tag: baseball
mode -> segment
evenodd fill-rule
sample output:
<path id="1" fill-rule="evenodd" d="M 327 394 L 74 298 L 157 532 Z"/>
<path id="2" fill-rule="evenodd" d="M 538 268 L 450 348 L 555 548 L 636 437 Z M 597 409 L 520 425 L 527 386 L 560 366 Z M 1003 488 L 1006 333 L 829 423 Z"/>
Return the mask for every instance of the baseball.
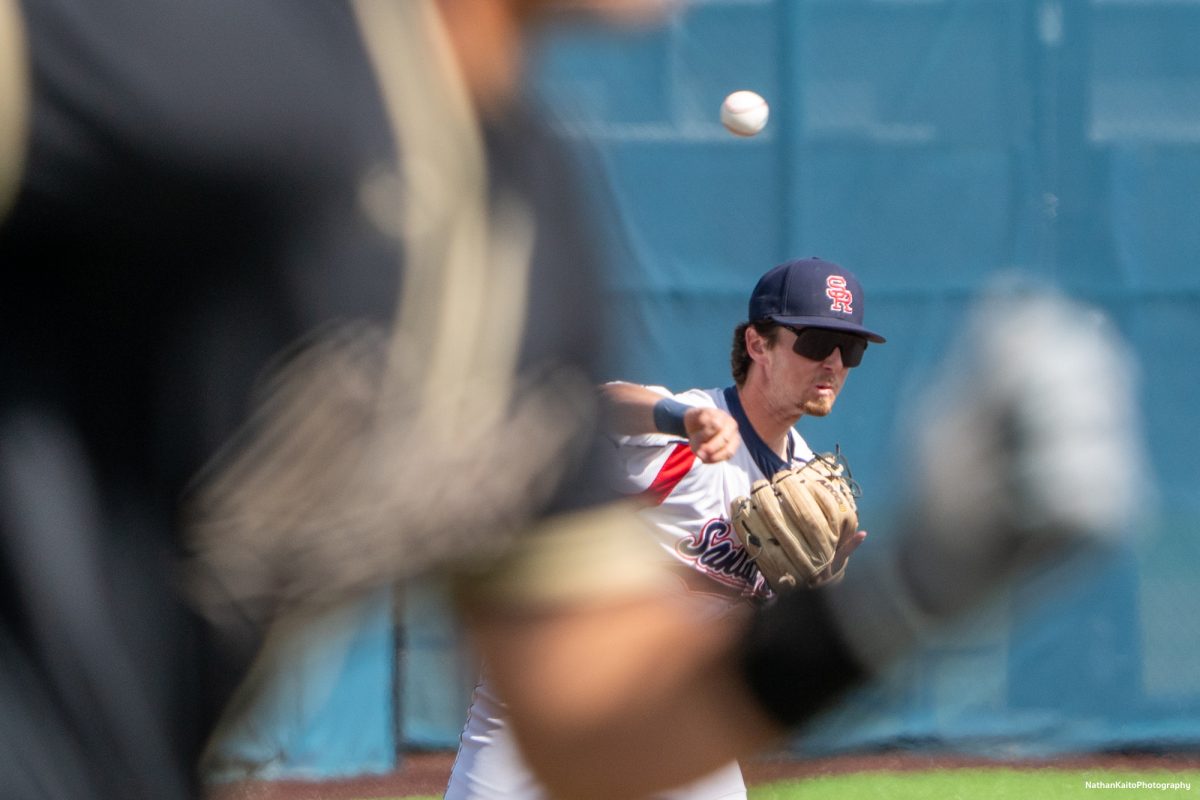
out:
<path id="1" fill-rule="evenodd" d="M 720 111 L 720 118 L 723 125 L 733 134 L 746 137 L 756 135 L 765 127 L 769 114 L 769 106 L 762 96 L 750 90 L 739 90 L 728 95 L 723 102 Z"/>

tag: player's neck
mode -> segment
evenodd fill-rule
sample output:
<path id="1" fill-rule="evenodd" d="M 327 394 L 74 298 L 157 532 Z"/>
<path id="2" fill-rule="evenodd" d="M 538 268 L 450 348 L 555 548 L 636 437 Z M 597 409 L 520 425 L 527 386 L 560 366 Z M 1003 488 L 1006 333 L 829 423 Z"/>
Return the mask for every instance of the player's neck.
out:
<path id="1" fill-rule="evenodd" d="M 748 381 L 736 390 L 747 419 L 763 442 L 782 458 L 786 459 L 789 433 L 799 417 L 790 417 L 775 410 L 762 390 L 752 382 Z"/>

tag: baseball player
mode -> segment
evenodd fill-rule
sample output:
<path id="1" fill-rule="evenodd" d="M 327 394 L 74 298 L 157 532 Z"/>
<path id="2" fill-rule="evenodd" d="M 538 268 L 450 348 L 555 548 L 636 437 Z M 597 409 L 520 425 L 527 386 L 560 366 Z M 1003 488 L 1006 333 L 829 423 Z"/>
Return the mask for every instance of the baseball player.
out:
<path id="1" fill-rule="evenodd" d="M 815 454 L 794 427 L 803 415 L 829 415 L 851 369 L 859 365 L 869 342 L 883 343 L 885 338 L 863 326 L 864 296 L 856 276 L 838 264 L 809 257 L 781 264 L 762 276 L 750 298 L 748 320 L 735 330 L 731 361 L 734 385 L 723 389 L 694 389 L 674 396 L 663 388 L 614 383 L 604 387 L 615 429 L 626 491 L 638 493 L 663 554 L 671 561 L 685 592 L 711 615 L 733 613 L 769 598 L 771 589 L 732 527 L 731 507 L 737 498 L 750 495 L 754 483 L 813 459 Z M 813 586 L 840 578 L 851 553 L 867 536 L 856 528 L 840 539 L 833 559 Z M 736 762 L 721 771 L 727 781 L 716 792 L 688 795 L 695 798 L 745 797 L 745 787 Z"/>
<path id="2" fill-rule="evenodd" d="M 635 496 L 683 597 L 699 620 L 746 612 L 773 593 L 734 531 L 730 511 L 735 498 L 750 495 L 753 483 L 814 458 L 814 453 L 793 426 L 804 415 L 824 416 L 830 412 L 851 368 L 859 364 L 869 341 L 883 343 L 883 337 L 863 326 L 864 297 L 859 282 L 851 272 L 832 262 L 810 257 L 781 264 L 762 276 L 749 301 L 749 321 L 736 328 L 732 358 L 734 386 L 672 394 L 663 388 L 611 382 L 602 388 L 617 449 L 618 483 L 624 493 Z M 446 800 L 497 797 L 538 798 L 546 796 L 520 758 L 505 727 L 503 706 L 485 679 L 477 686 Z M 738 763 L 732 761 L 705 778 L 660 796 L 691 800 L 746 797 L 746 790 Z M 867 534 L 855 529 L 838 541 L 835 556 L 813 585 L 839 578 L 850 555 Z"/>
<path id="3" fill-rule="evenodd" d="M 794 427 L 802 415 L 829 415 L 851 369 L 859 365 L 869 342 L 883 343 L 884 338 L 862 326 L 864 300 L 861 286 L 852 273 L 834 263 L 810 257 L 782 264 L 763 275 L 751 296 L 748 321 L 735 330 L 731 362 L 735 385 L 722 389 L 694 389 L 675 396 L 663 388 L 611 382 L 604 389 L 625 472 L 624 490 L 636 494 L 651 508 L 643 514 L 655 527 L 662 548 L 683 570 L 679 573 L 692 591 L 738 599 L 765 599 L 771 591 L 733 532 L 729 509 L 736 498 L 748 496 L 755 481 L 768 479 L 786 468 L 811 461 L 815 455 Z M 856 531 L 840 540 L 837 555 L 814 586 L 839 576 L 850 554 L 866 536 Z"/>

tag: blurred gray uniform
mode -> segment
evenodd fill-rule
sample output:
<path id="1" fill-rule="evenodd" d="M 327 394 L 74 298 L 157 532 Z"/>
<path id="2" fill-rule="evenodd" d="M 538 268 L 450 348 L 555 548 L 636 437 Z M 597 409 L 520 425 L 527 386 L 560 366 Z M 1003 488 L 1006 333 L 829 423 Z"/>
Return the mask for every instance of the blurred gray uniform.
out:
<path id="1" fill-rule="evenodd" d="M 377 573 L 330 575 L 353 541 L 323 537 L 344 552 L 303 551 L 310 529 L 280 530 L 267 543 L 241 541 L 206 514 L 244 499 L 203 493 L 199 542 L 185 538 L 180 505 L 197 472 L 245 421 L 269 366 L 292 367 L 329 340 L 385 372 L 380 384 L 415 386 L 404 407 L 435 421 L 446 449 L 470 454 L 474 442 L 459 438 L 463 419 L 488 425 L 510 413 L 516 389 L 548 371 L 575 373 L 584 384 L 596 343 L 593 246 L 570 182 L 571 167 L 550 138 L 519 114 L 480 135 L 461 86 L 438 68 L 449 60 L 429 3 L 286 2 L 167 4 L 139 0 L 0 0 L 0 257 L 7 279 L 0 305 L 0 652 L 0 782 L 7 798 L 182 798 L 198 792 L 194 765 L 217 714 L 242 675 L 277 598 L 255 580 L 276 580 L 291 600 L 316 584 L 348 591 L 426 568 L 441 555 L 413 540 L 404 564 L 377 557 Z M 211 576 L 200 593 L 247 626 L 234 638 L 194 612 L 180 591 L 179 559 L 195 546 L 210 570 L 240 563 L 229 552 L 259 546 L 271 573 Z M 519 502 L 533 514 L 586 506 L 592 481 L 581 481 L 549 498 L 498 498 L 497 516 Z M 412 129 L 402 109 L 414 90 L 434 96 L 425 128 Z M 486 413 L 465 399 L 464 375 L 489 387 Z M 444 491 L 436 467 L 418 463 L 423 488 Z M 396 355 L 407 335 L 421 357 Z M 223 486 L 219 469 L 205 472 L 205 485 Z M 517 240 L 496 235 L 499 226 L 519 231 Z M 366 406 L 378 401 L 379 385 L 369 387 Z"/>

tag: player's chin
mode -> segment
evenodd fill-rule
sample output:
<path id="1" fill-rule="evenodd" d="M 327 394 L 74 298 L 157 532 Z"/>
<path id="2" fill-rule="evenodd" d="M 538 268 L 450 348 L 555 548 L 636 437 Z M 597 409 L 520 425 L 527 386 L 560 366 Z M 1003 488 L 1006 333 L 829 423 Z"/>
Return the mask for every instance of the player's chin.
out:
<path id="1" fill-rule="evenodd" d="M 821 397 L 819 398 L 807 400 L 803 405 L 804 415 L 822 417 L 831 413 L 834 403 L 835 397 Z"/>

